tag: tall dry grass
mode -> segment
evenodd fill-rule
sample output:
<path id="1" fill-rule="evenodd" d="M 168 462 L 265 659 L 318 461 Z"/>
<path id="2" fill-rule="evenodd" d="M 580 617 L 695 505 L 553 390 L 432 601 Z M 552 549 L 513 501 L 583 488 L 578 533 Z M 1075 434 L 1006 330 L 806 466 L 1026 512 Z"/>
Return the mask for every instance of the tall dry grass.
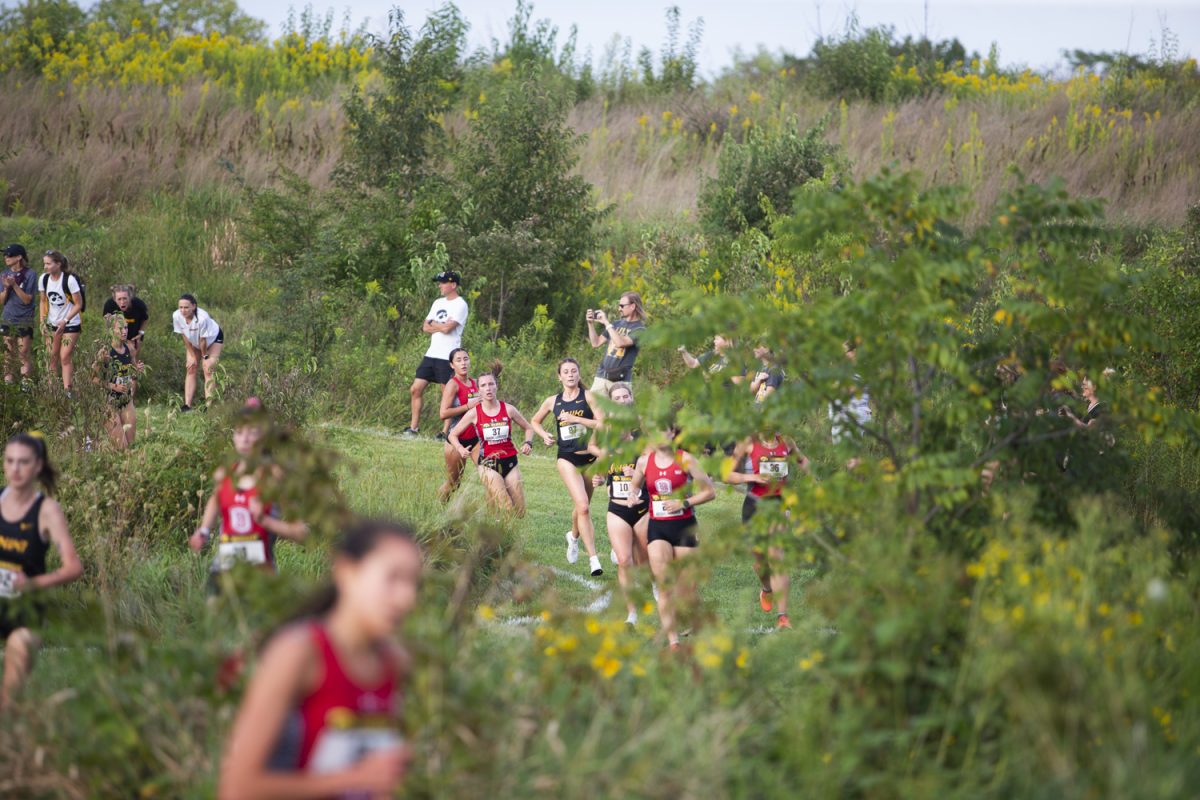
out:
<path id="1" fill-rule="evenodd" d="M 599 98 L 577 105 L 569 122 L 583 137 L 578 171 L 596 187 L 597 202 L 614 206 L 614 220 L 630 222 L 677 220 L 694 214 L 702 182 L 715 173 L 722 135 L 744 136 L 747 116 L 757 125 L 772 125 L 793 114 L 803 127 L 829 116 L 828 137 L 844 146 L 854 178 L 871 175 L 887 164 L 921 172 L 929 184 L 957 182 L 969 186 L 975 199 L 974 218 L 993 205 L 1010 181 L 1009 168 L 1014 165 L 1035 181 L 1062 177 L 1070 193 L 1107 199 L 1113 220 L 1138 224 L 1179 224 L 1200 191 L 1200 108 L 1164 109 L 1159 118 L 1136 116 L 1090 119 L 1072 132 L 1068 120 L 1079 120 L 1081 103 L 1072 104 L 1064 89 L 1040 98 L 915 99 L 891 107 L 858 103 L 842 107 L 795 91 L 758 101 L 728 93 L 690 93 L 610 108 Z M 280 165 L 303 175 L 319 188 L 327 185 L 341 152 L 344 117 L 338 101 L 289 101 L 271 108 L 248 109 L 227 91 L 196 84 L 171 88 L 102 89 L 36 82 L 23 85 L 10 78 L 0 83 L 7 111 L 0 119 L 0 194 L 5 212 L 18 206 L 36 214 L 63 208 L 103 209 L 133 202 L 153 191 L 179 191 L 215 184 L 264 185 Z"/>
<path id="2" fill-rule="evenodd" d="M 183 191 L 217 183 L 264 184 L 279 166 L 296 171 L 320 186 L 326 185 L 339 156 L 343 116 L 338 102 L 284 103 L 281 107 L 252 109 L 236 102 L 229 91 L 196 83 L 167 90 L 155 87 L 114 89 L 34 82 L 22 83 L 10 78 L 0 84 L 6 107 L 0 119 L 0 199 L 6 212 L 17 206 L 38 214 L 62 208 L 105 209 L 134 202 L 155 190 Z"/>

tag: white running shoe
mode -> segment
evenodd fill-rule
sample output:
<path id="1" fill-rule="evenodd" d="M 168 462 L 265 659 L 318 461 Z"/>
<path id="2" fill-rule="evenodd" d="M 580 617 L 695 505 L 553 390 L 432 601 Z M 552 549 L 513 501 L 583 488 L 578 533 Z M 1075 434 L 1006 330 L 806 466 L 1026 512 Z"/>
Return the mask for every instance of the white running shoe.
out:
<path id="1" fill-rule="evenodd" d="M 610 550 L 610 562 L 615 565 L 619 562 L 615 550 Z"/>
<path id="2" fill-rule="evenodd" d="M 627 625 L 633 626 L 637 624 L 638 616 L 636 611 L 629 611 L 625 623 Z"/>
<path id="3" fill-rule="evenodd" d="M 573 564 L 577 562 L 579 557 L 579 538 L 574 536 L 572 531 L 567 531 L 565 536 L 567 544 L 567 549 L 566 558 L 568 563 Z"/>
<path id="4" fill-rule="evenodd" d="M 603 572 L 601 562 L 598 556 L 589 556 L 589 564 L 591 571 L 591 575 L 594 577 L 602 576 Z"/>

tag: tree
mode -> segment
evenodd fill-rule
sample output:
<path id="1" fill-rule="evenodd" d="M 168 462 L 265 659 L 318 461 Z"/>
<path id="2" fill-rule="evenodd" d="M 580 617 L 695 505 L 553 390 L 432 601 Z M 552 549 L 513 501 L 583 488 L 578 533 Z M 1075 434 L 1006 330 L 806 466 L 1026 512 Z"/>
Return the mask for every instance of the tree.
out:
<path id="1" fill-rule="evenodd" d="M 591 198 L 591 185 L 574 173 L 579 138 L 566 124 L 570 98 L 534 70 L 512 77 L 478 108 L 478 116 L 454 156 L 454 189 L 460 211 L 440 234 L 455 245 L 457 260 L 470 266 L 470 274 L 484 278 L 488 287 L 476 302 L 478 309 L 496 321 L 498 334 L 515 330 L 538 303 L 545 303 L 551 275 L 569 276 L 593 242 L 593 227 L 600 215 Z"/>
<path id="2" fill-rule="evenodd" d="M 372 37 L 382 76 L 382 88 L 366 91 L 355 88 L 346 99 L 345 110 L 348 122 L 348 138 L 340 172 L 344 181 L 376 187 L 394 186 L 408 195 L 417 189 L 432 172 L 431 162 L 446 138 L 439 120 L 454 99 L 461 76 L 460 55 L 465 44 L 466 23 L 453 5 L 446 5 L 431 14 L 417 36 L 405 25 L 402 11 L 395 9 L 389 14 L 389 34 L 384 38 Z"/>

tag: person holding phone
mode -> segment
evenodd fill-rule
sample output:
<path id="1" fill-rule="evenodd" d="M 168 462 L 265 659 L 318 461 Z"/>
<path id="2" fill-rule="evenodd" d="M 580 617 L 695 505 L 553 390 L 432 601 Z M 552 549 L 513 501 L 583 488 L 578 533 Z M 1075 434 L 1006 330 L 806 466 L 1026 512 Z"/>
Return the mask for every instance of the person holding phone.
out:
<path id="1" fill-rule="evenodd" d="M 19 359 L 21 379 L 23 384 L 31 378 L 33 363 L 32 348 L 35 323 L 35 297 L 37 293 L 37 277 L 28 267 L 28 257 L 26 249 L 21 244 L 12 244 L 3 249 L 5 268 L 0 277 L 0 305 L 3 309 L 0 331 L 6 342 L 4 379 L 6 383 L 14 383 L 14 365 Z"/>
<path id="2" fill-rule="evenodd" d="M 606 344 L 606 351 L 599 364 L 590 391 L 608 398 L 615 383 L 622 382 L 632 384 L 633 369 L 639 352 L 638 340 L 646 327 L 645 320 L 646 316 L 643 301 L 638 292 L 627 292 L 622 294 L 618 303 L 619 319 L 612 323 L 602 309 L 587 309 L 586 317 L 589 342 L 594 349 Z"/>

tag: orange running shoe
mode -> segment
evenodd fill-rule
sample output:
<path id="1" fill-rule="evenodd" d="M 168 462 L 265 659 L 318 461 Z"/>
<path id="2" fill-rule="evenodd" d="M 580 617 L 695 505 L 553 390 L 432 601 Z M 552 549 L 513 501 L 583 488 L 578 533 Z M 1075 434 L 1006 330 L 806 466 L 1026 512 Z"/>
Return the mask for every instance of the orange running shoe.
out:
<path id="1" fill-rule="evenodd" d="M 777 621 L 777 630 L 781 630 L 785 629 L 790 630 L 792 629 L 789 618 L 786 614 L 779 614 Z"/>
<path id="2" fill-rule="evenodd" d="M 768 613 L 772 611 L 773 605 L 771 595 L 770 593 L 760 589 L 759 598 L 760 606 L 764 613 Z"/>

